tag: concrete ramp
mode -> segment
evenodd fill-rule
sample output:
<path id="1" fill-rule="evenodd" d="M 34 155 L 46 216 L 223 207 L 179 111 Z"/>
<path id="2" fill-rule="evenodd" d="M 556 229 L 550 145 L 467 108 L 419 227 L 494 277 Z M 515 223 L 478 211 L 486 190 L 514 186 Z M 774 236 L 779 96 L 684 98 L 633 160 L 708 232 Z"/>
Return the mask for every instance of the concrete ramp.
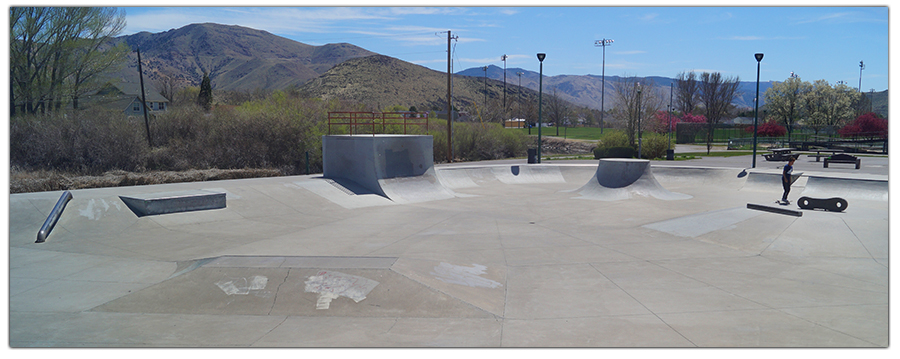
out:
<path id="1" fill-rule="evenodd" d="M 455 168 L 443 168 L 437 171 L 438 176 L 442 184 L 448 188 L 455 189 L 477 187 L 484 183 L 497 182 L 504 184 L 540 184 L 567 183 L 559 166 L 538 165 L 530 164 L 528 165 L 505 165 Z"/>
<path id="2" fill-rule="evenodd" d="M 801 195 L 816 198 L 827 198 L 838 197 L 848 199 L 856 199 L 880 201 L 888 201 L 889 195 L 889 185 L 888 181 L 882 180 L 838 178 L 821 176 L 809 176 L 805 188 Z"/>
<path id="3" fill-rule="evenodd" d="M 433 168 L 433 136 L 413 135 L 376 135 L 370 136 L 330 135 L 323 137 L 323 177 L 340 181 L 348 181 L 361 187 L 363 194 L 377 194 L 398 203 L 410 203 L 453 198 L 454 194 L 442 185 Z"/>
<path id="4" fill-rule="evenodd" d="M 650 165 L 649 160 L 625 159 L 601 159 L 594 175 L 586 184 L 576 191 L 582 196 L 575 198 L 608 201 L 628 199 L 637 195 L 646 197 L 651 196 L 658 199 L 667 200 L 677 200 L 693 198 L 692 196 L 668 191 L 660 185 L 653 175 Z"/>

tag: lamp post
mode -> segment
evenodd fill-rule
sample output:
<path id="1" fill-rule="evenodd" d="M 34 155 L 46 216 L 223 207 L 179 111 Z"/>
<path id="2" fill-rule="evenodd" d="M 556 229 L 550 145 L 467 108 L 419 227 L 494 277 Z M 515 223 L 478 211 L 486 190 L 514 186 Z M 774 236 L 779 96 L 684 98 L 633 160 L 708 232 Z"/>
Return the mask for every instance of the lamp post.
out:
<path id="1" fill-rule="evenodd" d="M 521 75 L 525 73 L 521 72 L 517 72 L 518 78 L 518 83 L 519 87 L 518 92 L 519 94 L 518 99 L 518 103 L 517 107 L 519 115 L 522 115 L 521 104 L 521 93 L 522 95 L 521 86 Z M 525 125 L 528 127 L 529 135 L 531 134 L 531 128 L 526 121 Z"/>
<path id="2" fill-rule="evenodd" d="M 641 122 L 642 124 L 641 118 L 642 106 L 641 102 L 642 90 L 641 82 L 637 82 L 637 102 L 638 138 L 639 148 L 638 159 L 642 159 L 642 135 Z"/>
<path id="3" fill-rule="evenodd" d="M 539 80 L 539 103 L 538 136 L 537 161 L 537 163 L 541 163 L 541 156 L 542 140 L 541 136 L 542 132 L 542 63 L 546 56 L 546 53 L 538 53 L 537 57 L 540 63 Z"/>
<path id="4" fill-rule="evenodd" d="M 604 39 L 600 40 L 595 40 L 595 47 L 603 47 L 602 56 L 602 66 L 601 83 L 602 81 L 601 90 L 601 119 L 600 124 L 601 134 L 603 133 L 604 117 L 604 108 L 605 86 L 605 47 L 611 45 L 615 41 L 611 39 Z"/>
<path id="5" fill-rule="evenodd" d="M 757 72 L 756 90 L 755 105 L 754 131 L 753 140 L 753 145 L 752 168 L 756 168 L 756 157 L 757 145 L 758 119 L 759 87 L 760 67 L 760 63 L 764 56 L 764 53 L 756 53 L 754 56 L 758 63 Z"/>

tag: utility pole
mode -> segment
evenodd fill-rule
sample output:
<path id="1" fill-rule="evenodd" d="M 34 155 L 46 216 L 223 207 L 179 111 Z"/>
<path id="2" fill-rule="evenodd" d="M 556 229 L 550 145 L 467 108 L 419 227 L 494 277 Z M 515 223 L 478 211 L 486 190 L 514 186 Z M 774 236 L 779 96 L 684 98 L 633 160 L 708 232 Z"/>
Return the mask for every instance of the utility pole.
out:
<path id="1" fill-rule="evenodd" d="M 139 48 L 137 49 L 138 67 L 140 77 L 141 95 L 141 99 L 145 123 L 148 142 L 148 146 L 152 147 L 152 143 L 150 131 L 149 126 L 149 122 L 146 104 L 145 97 L 143 79 L 141 59 L 140 52 Z"/>
<path id="2" fill-rule="evenodd" d="M 448 163 L 452 163 L 453 156 L 452 151 L 452 116 L 451 93 L 451 40 L 459 38 L 451 36 L 451 31 L 448 30 L 447 45 L 447 95 L 447 129 Z"/>

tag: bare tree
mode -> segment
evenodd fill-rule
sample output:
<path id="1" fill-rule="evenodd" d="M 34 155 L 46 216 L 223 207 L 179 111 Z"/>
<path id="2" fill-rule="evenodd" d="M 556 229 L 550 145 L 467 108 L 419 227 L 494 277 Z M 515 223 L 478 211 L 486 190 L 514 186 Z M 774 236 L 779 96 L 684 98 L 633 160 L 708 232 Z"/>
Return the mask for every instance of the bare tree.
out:
<path id="1" fill-rule="evenodd" d="M 675 87 L 676 91 L 676 102 L 675 106 L 684 114 L 693 113 L 699 101 L 700 90 L 700 86 L 697 80 L 697 75 L 692 71 L 686 74 L 683 72 L 678 74 Z"/>
<path id="2" fill-rule="evenodd" d="M 663 105 L 663 97 L 652 81 L 644 79 L 640 80 L 635 77 L 623 77 L 612 86 L 616 97 L 616 108 L 613 114 L 616 119 L 623 122 L 629 142 L 634 146 L 636 136 L 639 136 L 643 130 L 650 122 L 650 120 Z"/>
<path id="3" fill-rule="evenodd" d="M 548 119 L 554 123 L 556 128 L 556 136 L 559 136 L 559 128 L 561 123 L 566 124 L 572 113 L 572 107 L 570 103 L 560 98 L 556 87 L 552 87 L 551 91 L 546 100 L 546 104 Z"/>
<path id="4" fill-rule="evenodd" d="M 739 77 L 729 78 L 723 78 L 720 72 L 710 73 L 703 72 L 700 77 L 701 81 L 700 86 L 700 98 L 705 105 L 708 128 L 707 139 L 707 153 L 709 154 L 716 127 L 723 118 L 728 115 L 729 111 L 736 96 L 739 82 Z"/>

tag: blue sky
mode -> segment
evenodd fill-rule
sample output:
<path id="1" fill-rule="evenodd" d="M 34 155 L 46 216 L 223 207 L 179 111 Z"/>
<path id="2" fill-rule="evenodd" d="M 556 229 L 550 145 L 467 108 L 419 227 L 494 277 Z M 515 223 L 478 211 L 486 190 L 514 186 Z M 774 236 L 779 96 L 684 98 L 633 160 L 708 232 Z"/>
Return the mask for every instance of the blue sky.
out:
<path id="1" fill-rule="evenodd" d="M 242 7 L 126 7 L 127 27 L 123 35 L 144 31 L 161 32 L 195 23 L 211 22 L 255 28 L 311 45 L 344 42 L 440 71 L 446 71 L 446 30 L 459 38 L 454 43 L 453 72 L 488 65 L 504 66 L 500 56 L 507 55 L 506 66 L 537 71 L 539 66 L 535 53 L 547 53 L 544 63 L 544 75 L 569 75 L 602 74 L 602 48 L 593 46 L 596 39 L 613 39 L 614 43 L 606 48 L 605 72 L 607 76 L 655 76 L 674 77 L 682 71 L 717 72 L 746 81 L 756 81 L 755 52 L 766 54 L 761 64 L 760 81 L 783 81 L 795 72 L 803 81 L 826 80 L 832 84 L 843 81 L 855 89 L 860 85 L 860 60 L 865 64 L 861 79 L 863 91 L 888 89 L 889 51 L 889 11 L 887 6 L 827 6 L 757 7 L 681 6 L 596 7 L 582 6 L 554 7 L 529 6 L 457 7 L 384 6 L 376 7 Z"/>

